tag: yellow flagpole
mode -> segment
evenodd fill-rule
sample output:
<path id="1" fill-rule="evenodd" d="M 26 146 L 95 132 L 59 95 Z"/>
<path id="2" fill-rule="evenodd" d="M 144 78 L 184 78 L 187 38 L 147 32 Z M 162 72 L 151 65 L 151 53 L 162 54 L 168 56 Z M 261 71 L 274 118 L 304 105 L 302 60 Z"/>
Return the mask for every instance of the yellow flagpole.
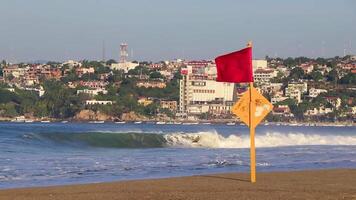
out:
<path id="1" fill-rule="evenodd" d="M 250 98 L 249 107 L 249 119 L 250 137 L 250 175 L 251 183 L 255 183 L 256 181 L 256 160 L 255 141 L 255 128 L 253 124 L 253 111 L 252 107 L 253 105 L 252 96 L 253 82 L 250 82 L 249 85 Z M 247 47 L 252 47 L 252 41 L 249 41 L 247 45 Z"/>
<path id="2" fill-rule="evenodd" d="M 253 106 L 252 95 L 252 91 L 253 87 L 254 87 L 252 82 L 250 82 L 250 96 L 249 115 L 249 119 L 250 137 L 250 166 L 251 182 L 254 183 L 256 182 L 256 160 L 255 141 L 255 128 L 253 124 L 253 118 L 252 120 L 253 115 L 252 104 Z"/>

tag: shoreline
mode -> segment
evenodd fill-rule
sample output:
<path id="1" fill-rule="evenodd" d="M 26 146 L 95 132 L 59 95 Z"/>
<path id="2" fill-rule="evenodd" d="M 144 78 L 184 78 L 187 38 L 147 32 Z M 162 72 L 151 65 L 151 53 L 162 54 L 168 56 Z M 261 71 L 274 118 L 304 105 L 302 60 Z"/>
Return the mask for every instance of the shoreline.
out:
<path id="1" fill-rule="evenodd" d="M 356 199 L 356 169 L 323 169 L 319 170 L 311 170 L 280 172 L 261 172 L 257 173 L 257 182 L 253 184 L 249 182 L 249 173 L 230 173 L 201 175 L 182 177 L 155 179 L 134 180 L 113 182 L 71 185 L 38 187 L 28 188 L 0 189 L 0 199 L 8 199 L 25 200 L 34 199 L 38 200 L 47 199 L 74 199 L 78 200 L 95 199 L 349 199 L 351 200 Z"/>
<path id="2" fill-rule="evenodd" d="M 168 120 L 164 121 L 156 120 L 148 120 L 126 121 L 115 121 L 111 120 L 103 121 L 97 120 L 89 121 L 83 120 L 61 119 L 48 119 L 44 120 L 36 119 L 28 119 L 24 120 L 16 121 L 16 118 L 0 118 L 0 122 L 15 123 L 86 123 L 101 124 L 105 123 L 107 124 L 111 123 L 120 124 L 139 124 L 143 123 L 147 124 L 168 125 L 208 125 L 212 124 L 213 125 L 219 125 L 223 124 L 232 126 L 237 125 L 243 125 L 243 123 L 232 119 L 228 120 L 199 120 L 195 121 L 185 120 Z M 265 122 L 260 124 L 261 125 L 292 126 L 309 126 L 313 127 L 322 126 L 347 126 L 351 127 L 356 126 L 356 123 L 350 122 Z"/>

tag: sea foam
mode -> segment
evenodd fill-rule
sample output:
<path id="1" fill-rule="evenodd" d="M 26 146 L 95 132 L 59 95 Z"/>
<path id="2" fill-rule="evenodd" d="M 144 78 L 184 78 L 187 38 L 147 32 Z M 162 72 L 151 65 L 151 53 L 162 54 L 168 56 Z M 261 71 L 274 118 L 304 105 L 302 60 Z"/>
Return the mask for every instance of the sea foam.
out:
<path id="1" fill-rule="evenodd" d="M 272 133 L 268 132 L 261 135 L 256 135 L 256 147 L 271 147 L 288 146 L 311 145 L 356 145 L 356 136 L 344 135 L 346 136 L 334 135 L 306 134 L 300 133 L 282 133 L 274 132 Z M 226 137 L 221 135 L 216 132 L 200 132 L 198 133 L 177 133 L 167 134 L 164 136 L 169 146 L 199 147 L 214 148 L 249 148 L 250 144 L 250 139 L 248 135 L 230 135 Z"/>

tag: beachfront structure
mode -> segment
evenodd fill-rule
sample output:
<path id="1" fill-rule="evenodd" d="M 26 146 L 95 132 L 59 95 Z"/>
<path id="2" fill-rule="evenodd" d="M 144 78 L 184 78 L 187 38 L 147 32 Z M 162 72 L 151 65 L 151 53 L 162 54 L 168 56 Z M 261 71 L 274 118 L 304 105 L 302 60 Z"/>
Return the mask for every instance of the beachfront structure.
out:
<path id="1" fill-rule="evenodd" d="M 195 114 L 208 113 L 212 113 L 217 114 L 217 110 L 221 111 L 220 114 L 230 113 L 231 102 L 233 102 L 235 97 L 234 93 L 235 89 L 235 84 L 231 83 L 216 82 L 216 69 L 214 70 L 210 67 L 194 66 L 186 66 L 188 67 L 181 70 L 182 78 L 180 81 L 180 94 L 179 109 L 180 113 Z"/>
<path id="2" fill-rule="evenodd" d="M 305 112 L 304 115 L 307 116 L 317 116 L 324 115 L 330 113 L 334 112 L 333 111 L 333 109 L 332 108 L 328 108 L 323 106 L 322 107 L 310 109 Z"/>
<path id="3" fill-rule="evenodd" d="M 169 109 L 169 110 L 174 112 L 177 111 L 177 106 L 178 108 L 177 101 L 169 100 L 161 100 L 160 103 L 160 107 L 164 109 Z"/>
<path id="4" fill-rule="evenodd" d="M 291 113 L 289 106 L 285 105 L 277 105 L 279 106 L 275 106 L 273 109 L 272 113 L 275 115 L 283 116 L 287 117 L 291 117 L 295 116 Z"/>

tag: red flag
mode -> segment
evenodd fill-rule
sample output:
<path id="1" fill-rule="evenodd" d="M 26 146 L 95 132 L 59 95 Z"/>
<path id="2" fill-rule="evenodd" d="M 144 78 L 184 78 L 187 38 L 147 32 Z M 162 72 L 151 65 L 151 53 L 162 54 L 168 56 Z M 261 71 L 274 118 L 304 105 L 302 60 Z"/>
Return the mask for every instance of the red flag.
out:
<path id="1" fill-rule="evenodd" d="M 224 55 L 217 57 L 215 60 L 217 68 L 217 80 L 215 81 L 222 82 L 230 82 L 234 83 L 249 82 L 253 82 L 252 59 L 252 47 L 247 47 L 247 48 L 234 52 Z"/>

